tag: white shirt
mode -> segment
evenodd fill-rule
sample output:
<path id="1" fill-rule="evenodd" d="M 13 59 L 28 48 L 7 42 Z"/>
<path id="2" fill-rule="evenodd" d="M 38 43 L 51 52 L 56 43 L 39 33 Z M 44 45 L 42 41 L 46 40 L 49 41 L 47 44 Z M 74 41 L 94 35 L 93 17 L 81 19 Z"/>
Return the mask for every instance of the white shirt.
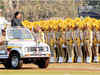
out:
<path id="1" fill-rule="evenodd" d="M 0 17 L 0 29 L 4 29 L 6 25 L 6 24 L 10 24 L 4 17 Z"/>

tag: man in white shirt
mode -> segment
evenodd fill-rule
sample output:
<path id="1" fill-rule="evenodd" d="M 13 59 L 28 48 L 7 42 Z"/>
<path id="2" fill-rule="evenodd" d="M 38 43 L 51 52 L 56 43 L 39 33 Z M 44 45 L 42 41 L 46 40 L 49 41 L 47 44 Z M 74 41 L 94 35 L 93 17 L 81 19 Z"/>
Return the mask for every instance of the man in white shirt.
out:
<path id="1" fill-rule="evenodd" d="M 1 8 L 0 11 L 0 30 L 4 30 L 7 24 L 8 26 L 10 24 L 5 18 L 5 16 L 4 18 L 2 14 L 3 12 Z"/>

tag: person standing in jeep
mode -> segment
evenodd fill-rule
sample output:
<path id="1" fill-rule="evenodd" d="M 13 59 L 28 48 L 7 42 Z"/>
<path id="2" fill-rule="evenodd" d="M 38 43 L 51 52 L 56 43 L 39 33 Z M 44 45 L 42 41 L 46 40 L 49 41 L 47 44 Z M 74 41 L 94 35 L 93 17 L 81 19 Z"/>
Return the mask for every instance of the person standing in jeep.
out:
<path id="1" fill-rule="evenodd" d="M 14 15 L 13 19 L 11 21 L 11 26 L 14 27 L 23 27 L 22 22 L 21 20 L 22 16 L 21 12 L 17 11 Z"/>

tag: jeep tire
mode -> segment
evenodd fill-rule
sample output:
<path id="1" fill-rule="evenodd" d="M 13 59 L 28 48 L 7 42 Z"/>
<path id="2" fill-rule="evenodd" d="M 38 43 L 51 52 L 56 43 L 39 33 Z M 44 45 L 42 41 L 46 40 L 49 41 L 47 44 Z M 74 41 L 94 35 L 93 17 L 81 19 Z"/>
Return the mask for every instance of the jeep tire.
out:
<path id="1" fill-rule="evenodd" d="M 44 69 L 42 68 L 47 68 L 49 63 L 49 58 L 47 59 L 43 59 L 39 60 L 37 65 L 39 66 L 37 67 Z"/>
<path id="2" fill-rule="evenodd" d="M 13 69 L 20 69 L 21 68 L 23 63 L 22 62 L 20 59 L 20 55 L 18 53 L 14 52 L 12 54 L 11 52 L 10 59 L 9 63 L 12 70 Z"/>

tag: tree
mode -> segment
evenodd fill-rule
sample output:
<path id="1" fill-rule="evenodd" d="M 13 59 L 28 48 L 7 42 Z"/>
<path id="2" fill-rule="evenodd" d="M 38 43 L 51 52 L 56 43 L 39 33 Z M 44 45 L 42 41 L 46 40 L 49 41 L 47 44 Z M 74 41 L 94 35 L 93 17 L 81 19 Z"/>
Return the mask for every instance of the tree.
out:
<path id="1" fill-rule="evenodd" d="M 77 13 L 77 8 L 79 5 L 80 1 L 78 2 L 77 2 L 74 0 L 69 0 L 71 1 L 67 0 L 58 0 L 60 1 L 54 0 L 45 0 L 47 1 L 41 0 L 2 0 L 4 1 L 8 1 L 8 8 L 11 12 L 13 16 L 13 13 L 18 10 L 22 11 L 24 14 L 24 19 L 33 20 L 33 21 L 38 20 L 48 19 L 54 17 L 60 17 L 64 18 L 68 17 L 75 18 L 77 16 L 78 12 Z"/>

